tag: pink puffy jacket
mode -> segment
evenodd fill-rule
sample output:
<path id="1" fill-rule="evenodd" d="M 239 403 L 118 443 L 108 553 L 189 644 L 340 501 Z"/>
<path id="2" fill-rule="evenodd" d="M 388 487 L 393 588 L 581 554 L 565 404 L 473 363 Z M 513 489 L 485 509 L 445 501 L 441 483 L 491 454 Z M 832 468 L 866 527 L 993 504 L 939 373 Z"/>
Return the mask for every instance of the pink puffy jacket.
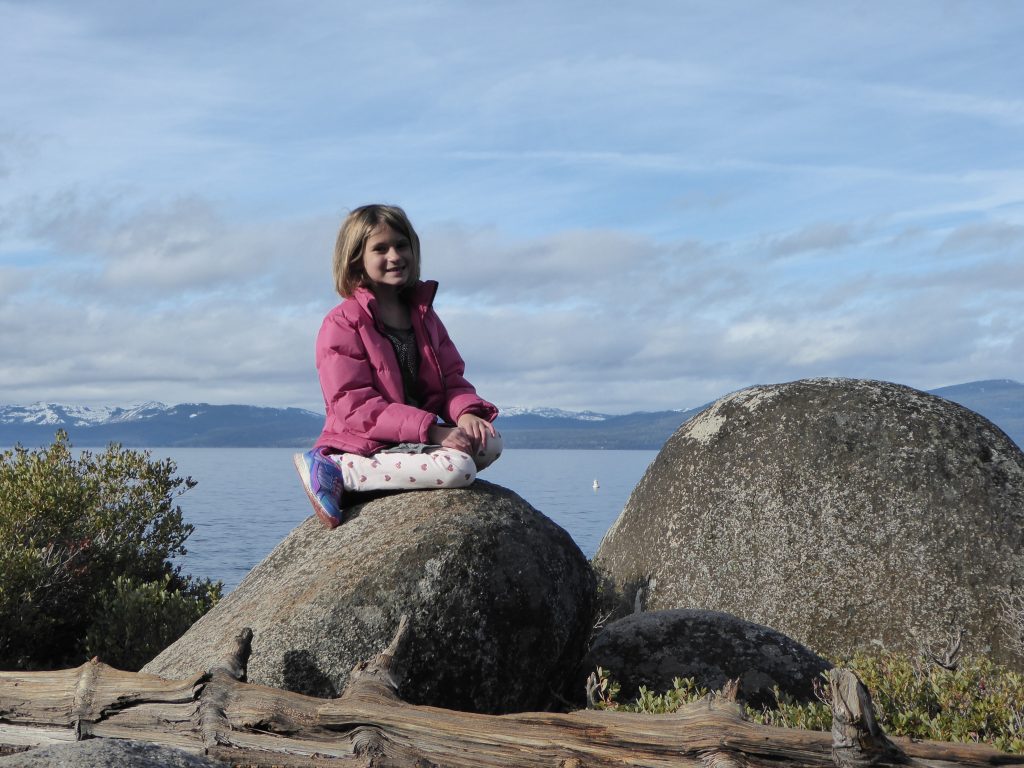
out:
<path id="1" fill-rule="evenodd" d="M 316 445 L 368 456 L 397 443 L 427 443 L 429 427 L 440 418 L 453 425 L 461 415 L 468 412 L 493 422 L 498 408 L 477 396 L 474 388 L 464 377 L 465 364 L 431 305 L 438 286 L 434 280 L 412 286 L 409 300 L 411 319 L 419 347 L 420 361 L 418 382 L 422 403 L 421 409 L 405 404 L 401 372 L 397 357 L 376 316 L 376 298 L 370 290 L 361 288 L 331 311 L 324 320 L 316 341 L 316 364 L 326 407 L 325 425 Z"/>

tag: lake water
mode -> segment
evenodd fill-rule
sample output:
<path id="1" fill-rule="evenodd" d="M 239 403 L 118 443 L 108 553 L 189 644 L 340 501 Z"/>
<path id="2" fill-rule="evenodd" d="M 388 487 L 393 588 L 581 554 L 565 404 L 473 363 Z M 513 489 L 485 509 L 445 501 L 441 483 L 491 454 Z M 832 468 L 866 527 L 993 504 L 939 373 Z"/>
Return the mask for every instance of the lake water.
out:
<path id="1" fill-rule="evenodd" d="M 180 561 L 186 573 L 223 581 L 228 592 L 297 525 L 312 512 L 291 461 L 292 449 L 228 448 L 151 448 L 154 458 L 170 457 L 177 463 L 179 476 L 191 475 L 199 484 L 178 499 L 186 520 L 196 527 L 186 544 L 188 555 Z M 507 449 L 500 460 L 481 474 L 481 478 L 511 489 L 568 531 L 586 555 L 592 558 L 605 532 L 620 513 L 630 493 L 658 452 L 654 451 L 616 451 Z M 592 488 L 595 478 L 601 487 Z"/>

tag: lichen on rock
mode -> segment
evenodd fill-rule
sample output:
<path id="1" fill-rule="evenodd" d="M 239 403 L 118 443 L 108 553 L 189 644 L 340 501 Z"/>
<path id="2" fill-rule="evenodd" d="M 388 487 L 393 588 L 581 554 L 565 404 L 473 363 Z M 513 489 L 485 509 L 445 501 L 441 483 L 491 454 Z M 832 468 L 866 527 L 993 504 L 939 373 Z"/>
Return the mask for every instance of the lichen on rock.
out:
<path id="1" fill-rule="evenodd" d="M 774 706 L 777 700 L 775 690 L 788 699 L 804 702 L 814 699 L 814 682 L 830 664 L 799 643 L 770 628 L 745 621 L 724 612 L 687 609 L 676 609 L 635 613 L 608 624 L 595 637 L 581 666 L 578 688 L 583 689 L 582 680 L 597 667 L 607 670 L 621 686 L 618 701 L 627 702 L 637 697 L 641 686 L 656 692 L 670 690 L 675 678 L 693 679 L 697 685 L 711 691 L 719 691 L 728 681 L 739 680 L 739 696 L 755 707 Z"/>
<path id="2" fill-rule="evenodd" d="M 978 414 L 938 397 L 892 383 L 847 379 L 815 379 L 749 389 L 727 396 L 681 427 L 666 443 L 602 542 L 595 563 L 618 584 L 655 579 L 658 587 L 645 597 L 649 609 L 696 608 L 724 611 L 785 633 L 824 655 L 840 655 L 867 645 L 911 651 L 942 643 L 953 630 L 965 629 L 964 649 L 991 653 L 995 659 L 1022 667 L 1019 637 L 1007 615 L 1005 594 L 1024 585 L 1024 454 L 1000 429 Z"/>
<path id="3" fill-rule="evenodd" d="M 401 675 L 400 694 L 407 702 L 489 713 L 542 709 L 563 689 L 584 650 L 594 611 L 594 577 L 586 558 L 564 530 L 508 489 L 480 481 L 467 488 L 395 494 L 371 500 L 346 512 L 353 517 L 335 530 L 326 532 L 314 517 L 301 524 L 222 601 L 142 671 L 178 678 L 209 666 L 223 655 L 240 627 L 253 627 L 254 635 L 248 681 L 328 698 L 341 694 L 353 665 L 380 652 L 392 637 L 403 614 L 409 616 L 411 637 L 396 665 Z"/>

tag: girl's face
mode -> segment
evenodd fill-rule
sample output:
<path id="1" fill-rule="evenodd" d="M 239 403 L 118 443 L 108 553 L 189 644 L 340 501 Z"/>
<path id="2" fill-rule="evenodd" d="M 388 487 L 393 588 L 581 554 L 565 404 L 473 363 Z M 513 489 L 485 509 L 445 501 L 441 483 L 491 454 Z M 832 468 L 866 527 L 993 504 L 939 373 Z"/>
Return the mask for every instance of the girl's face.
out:
<path id="1" fill-rule="evenodd" d="M 367 286 L 376 293 L 380 291 L 396 291 L 404 287 L 408 280 L 410 260 L 412 256 L 412 248 L 409 240 L 386 224 L 381 224 L 372 230 L 365 243 L 362 256 Z"/>

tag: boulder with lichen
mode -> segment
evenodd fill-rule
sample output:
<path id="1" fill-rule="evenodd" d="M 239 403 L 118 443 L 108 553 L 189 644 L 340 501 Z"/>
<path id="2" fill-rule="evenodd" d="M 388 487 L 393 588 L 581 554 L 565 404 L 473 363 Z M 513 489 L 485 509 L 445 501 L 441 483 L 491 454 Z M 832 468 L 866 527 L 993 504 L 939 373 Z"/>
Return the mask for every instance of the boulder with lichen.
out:
<path id="1" fill-rule="evenodd" d="M 1021 666 L 1020 622 L 1006 606 L 1018 603 L 1024 578 L 1024 454 L 1000 429 L 978 414 L 944 399 L 889 382 L 841 379 L 815 379 L 746 389 L 722 398 L 683 425 L 666 443 L 602 542 L 595 562 L 618 585 L 646 586 L 642 600 L 648 609 L 697 608 L 723 611 L 774 628 L 824 654 L 836 656 L 867 645 L 913 651 L 942 643 L 951 633 L 964 629 L 963 649 L 990 653 L 997 660 Z"/>
<path id="2" fill-rule="evenodd" d="M 410 618 L 412 639 L 396 663 L 402 677 L 401 696 L 409 702 L 463 710 L 496 713 L 545 708 L 555 694 L 561 694 L 586 646 L 594 608 L 594 578 L 589 563 L 568 534 L 513 492 L 479 480 L 468 488 L 400 493 L 375 499 L 345 511 L 349 519 L 333 531 L 324 530 L 314 516 L 302 523 L 223 600 L 142 670 L 166 677 L 182 677 L 209 666 L 229 651 L 235 632 L 248 625 L 255 633 L 248 669 L 249 681 L 311 695 L 334 698 L 343 690 L 353 665 L 380 652 L 392 637 L 403 613 Z"/>

